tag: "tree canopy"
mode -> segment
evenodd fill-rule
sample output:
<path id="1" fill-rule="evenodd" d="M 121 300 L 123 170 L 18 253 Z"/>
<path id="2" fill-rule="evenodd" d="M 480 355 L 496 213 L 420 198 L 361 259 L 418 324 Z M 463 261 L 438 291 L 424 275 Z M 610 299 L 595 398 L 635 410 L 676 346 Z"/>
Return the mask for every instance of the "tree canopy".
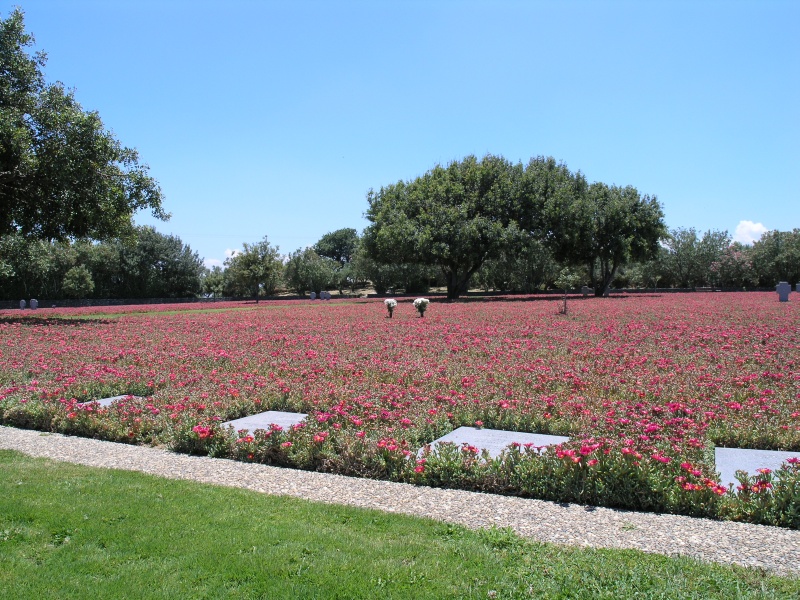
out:
<path id="1" fill-rule="evenodd" d="M 55 300 L 67 297 L 90 298 L 171 298 L 195 296 L 201 290 L 201 278 L 204 268 L 197 253 L 175 236 L 162 234 L 147 226 L 134 227 L 132 236 L 98 243 L 86 240 L 55 242 L 26 238 L 18 234 L 0 236 L 0 254 L 7 257 L 7 272 L 0 274 L 0 298 L 13 299 L 33 297 Z"/>
<path id="2" fill-rule="evenodd" d="M 360 240 L 356 229 L 352 228 L 344 228 L 332 232 L 326 233 L 312 248 L 319 256 L 329 258 L 339 263 L 343 266 L 351 261 L 355 253 L 359 246 Z"/>
<path id="3" fill-rule="evenodd" d="M 621 266 L 631 262 L 641 262 L 653 258 L 658 251 L 660 241 L 666 234 L 662 210 L 655 197 L 646 196 L 642 197 L 634 187 L 609 186 L 601 182 L 591 183 L 576 199 L 566 201 L 562 198 L 554 200 L 557 207 L 553 214 L 563 233 L 549 237 L 557 258 L 576 265 L 583 264 L 588 268 L 589 278 L 597 296 L 605 294 Z M 565 235 L 564 230 L 569 230 L 571 234 Z"/>
<path id="4" fill-rule="evenodd" d="M 712 265 L 719 262 L 731 244 L 731 240 L 727 231 L 708 230 L 700 238 L 694 228 L 678 228 L 671 231 L 664 241 L 666 252 L 664 257 L 663 266 L 670 276 L 670 280 L 680 287 L 688 287 L 705 286 L 716 282 L 716 269 L 712 269 Z"/>
<path id="5" fill-rule="evenodd" d="M 279 252 L 279 248 L 270 244 L 266 235 L 260 242 L 253 244 L 244 243 L 242 252 L 225 260 L 226 279 L 234 295 L 252 295 L 257 303 L 261 295 L 268 296 L 273 295 L 279 286 L 283 273 L 283 266 Z"/>
<path id="6" fill-rule="evenodd" d="M 647 260 L 657 253 L 659 239 L 666 234 L 661 207 L 654 197 L 640 195 L 635 188 L 611 186 L 599 182 L 588 185 L 580 172 L 573 174 L 566 166 L 550 157 L 535 157 L 524 167 L 497 156 L 488 155 L 481 159 L 471 156 L 444 166 L 438 165 L 424 175 L 411 181 L 396 183 L 368 193 L 369 207 L 365 216 L 370 222 L 364 233 L 363 243 L 370 257 L 380 263 L 413 263 L 439 266 L 445 278 L 449 298 L 455 298 L 465 291 L 471 279 L 487 261 L 496 266 L 502 257 L 512 256 L 525 248 L 539 248 L 551 252 L 557 260 L 568 264 L 585 266 L 598 295 L 605 292 L 621 266 L 629 262 Z M 542 261 L 525 261 L 542 266 L 547 262 L 544 256 Z"/>
<path id="7" fill-rule="evenodd" d="M 145 164 L 140 164 L 137 150 L 123 146 L 104 126 L 97 112 L 83 110 L 72 92 L 59 83 L 46 84 L 42 70 L 47 58 L 43 52 L 27 53 L 34 42 L 33 36 L 25 31 L 23 12 L 17 8 L 5 19 L 0 19 L 0 235 L 18 233 L 24 236 L 48 240 L 75 238 L 107 239 L 132 232 L 132 216 L 140 209 L 150 209 L 153 215 L 163 220 L 170 218 L 162 208 L 162 192 Z"/>
<path id="8" fill-rule="evenodd" d="M 371 256 L 380 263 L 412 263 L 434 265 L 440 268 L 446 281 L 448 298 L 456 298 L 466 290 L 471 277 L 487 259 L 498 256 L 509 240 L 515 238 L 518 227 L 512 216 L 519 170 L 503 158 L 487 155 L 481 160 L 472 155 L 444 166 L 438 165 L 419 178 L 408 182 L 399 182 L 368 193 L 369 206 L 366 215 L 371 224 L 365 229 L 363 242 Z"/>
<path id="9" fill-rule="evenodd" d="M 289 255 L 285 268 L 285 277 L 287 285 L 302 297 L 308 291 L 319 293 L 326 290 L 335 283 L 336 274 L 338 263 L 331 258 L 321 256 L 309 247 L 304 249 L 300 249 Z"/>

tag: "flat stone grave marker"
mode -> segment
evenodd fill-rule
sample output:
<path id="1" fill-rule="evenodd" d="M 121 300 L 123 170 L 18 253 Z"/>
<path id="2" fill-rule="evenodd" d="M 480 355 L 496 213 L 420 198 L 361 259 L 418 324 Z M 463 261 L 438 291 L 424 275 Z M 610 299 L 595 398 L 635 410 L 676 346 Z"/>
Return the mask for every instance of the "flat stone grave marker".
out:
<path id="1" fill-rule="evenodd" d="M 556 445 L 568 441 L 569 437 L 561 436 L 469 427 L 460 427 L 430 443 L 433 450 L 440 442 L 451 442 L 458 446 L 465 444 L 478 448 L 479 452 L 486 449 L 492 458 L 498 457 L 503 450 L 515 442 L 521 444 L 532 444 L 536 446 L 545 446 Z"/>
<path id="2" fill-rule="evenodd" d="M 133 399 L 142 399 L 139 397 L 128 394 L 125 394 L 93 401 L 89 401 L 78 403 L 79 406 L 85 406 L 90 404 L 93 402 L 97 402 L 100 406 L 107 407 L 116 401 L 128 398 Z"/>
<path id="3" fill-rule="evenodd" d="M 278 425 L 284 429 L 288 429 L 292 426 L 300 423 L 306 419 L 307 414 L 290 412 L 274 411 L 268 411 L 244 417 L 223 423 L 222 427 L 226 429 L 229 425 L 233 427 L 235 431 L 246 430 L 251 434 L 258 429 L 269 430 L 272 424 Z"/>
<path id="4" fill-rule="evenodd" d="M 715 447 L 715 463 L 716 469 L 720 474 L 720 483 L 727 488 L 732 482 L 736 488 L 739 484 L 734 473 L 738 470 L 747 471 L 750 476 L 756 475 L 759 468 L 768 468 L 776 471 L 786 459 L 794 457 L 800 459 L 800 452 L 729 448 Z"/>

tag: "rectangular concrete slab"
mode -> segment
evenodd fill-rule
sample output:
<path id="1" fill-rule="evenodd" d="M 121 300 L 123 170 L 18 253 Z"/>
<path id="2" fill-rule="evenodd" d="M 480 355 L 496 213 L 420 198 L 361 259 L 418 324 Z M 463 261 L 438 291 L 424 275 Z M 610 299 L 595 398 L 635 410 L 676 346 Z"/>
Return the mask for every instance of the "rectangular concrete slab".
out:
<path id="1" fill-rule="evenodd" d="M 135 396 L 129 395 L 119 395 L 113 397 L 105 398 L 94 401 L 82 402 L 84 403 L 78 403 L 79 406 L 83 406 L 91 404 L 93 402 L 97 402 L 100 406 L 107 407 L 116 401 L 128 398 L 135 399 L 141 399 Z"/>
<path id="2" fill-rule="evenodd" d="M 550 435 L 469 427 L 460 427 L 431 443 L 432 448 L 442 442 L 451 442 L 458 446 L 465 444 L 476 447 L 481 453 L 485 448 L 493 458 L 499 456 L 505 448 L 516 442 L 522 445 L 529 444 L 539 447 L 555 445 L 568 441 L 569 437 Z"/>
<path id="3" fill-rule="evenodd" d="M 223 423 L 222 427 L 226 429 L 229 425 L 233 427 L 235 431 L 246 430 L 251 434 L 257 429 L 269 430 L 272 424 L 278 425 L 284 429 L 288 429 L 292 426 L 300 423 L 306 419 L 307 414 L 301 413 L 274 411 L 267 411 Z"/>
<path id="4" fill-rule="evenodd" d="M 732 483 L 736 486 L 740 485 L 735 477 L 735 471 L 740 470 L 746 471 L 751 477 L 761 468 L 778 469 L 785 460 L 792 457 L 800 459 L 800 452 L 745 449 L 715 447 L 715 463 L 716 469 L 720 474 L 720 483 L 727 488 Z"/>

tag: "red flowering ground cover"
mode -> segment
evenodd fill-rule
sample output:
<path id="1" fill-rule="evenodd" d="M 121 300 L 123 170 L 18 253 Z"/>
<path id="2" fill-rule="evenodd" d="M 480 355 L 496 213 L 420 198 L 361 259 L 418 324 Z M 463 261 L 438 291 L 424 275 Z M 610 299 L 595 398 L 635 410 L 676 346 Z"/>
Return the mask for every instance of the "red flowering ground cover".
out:
<path id="1" fill-rule="evenodd" d="M 390 320 L 382 300 L 268 302 L 140 307 L 0 312 L 0 412 L 3 423 L 131 442 L 164 444 L 176 449 L 338 472 L 627 507 L 729 517 L 799 526 L 798 465 L 787 465 L 782 472 L 759 474 L 729 494 L 739 503 L 733 508 L 714 478 L 712 445 L 800 451 L 800 302 L 778 303 L 775 293 L 716 293 L 571 299 L 569 315 L 560 315 L 553 297 L 515 297 L 453 303 L 433 302 L 421 319 L 409 301 L 401 300 Z M 492 462 L 467 449 L 450 449 L 417 460 L 416 449 L 456 427 L 480 422 L 484 427 L 570 435 L 571 442 L 542 455 L 521 447 Z M 270 409 L 309 412 L 308 424 L 293 431 L 263 431 L 242 438 L 219 428 L 222 421 Z M 107 408 L 77 403 L 120 394 L 143 396 Z"/>

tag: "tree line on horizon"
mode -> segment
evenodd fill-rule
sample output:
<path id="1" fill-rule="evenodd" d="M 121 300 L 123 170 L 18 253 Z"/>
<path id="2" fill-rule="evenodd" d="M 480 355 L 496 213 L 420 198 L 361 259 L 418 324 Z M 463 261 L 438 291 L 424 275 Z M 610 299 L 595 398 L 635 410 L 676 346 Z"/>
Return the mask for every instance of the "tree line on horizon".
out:
<path id="1" fill-rule="evenodd" d="M 157 219 L 167 220 L 161 189 L 133 149 L 122 146 L 94 111 L 85 111 L 62 83 L 46 84 L 43 73 L 46 54 L 29 52 L 34 37 L 25 31 L 22 10 L 14 9 L 0 24 L 0 299 L 110 298 L 265 297 L 287 291 L 302 295 L 325 290 L 352 291 L 370 286 L 377 292 L 422 293 L 441 286 L 453 300 L 471 288 L 525 293 L 584 284 L 604 296 L 611 287 L 771 287 L 779 280 L 800 281 L 800 230 L 768 233 L 751 247 L 731 242 L 728 232 L 708 231 L 700 237 L 694 229 L 667 230 L 659 201 L 631 187 L 592 182 L 551 157 L 533 157 L 527 164 L 513 163 L 500 156 L 467 157 L 434 167 L 418 178 L 393 183 L 367 193 L 367 226 L 361 234 L 351 227 L 327 233 L 317 243 L 284 256 L 266 237 L 226 260 L 223 268 L 206 269 L 199 256 L 178 238 L 132 224 L 135 212 L 148 208 Z"/>
<path id="2" fill-rule="evenodd" d="M 0 299 L 13 300 L 36 298 L 51 300 L 76 299 L 231 297 L 240 298 L 263 298 L 286 293 L 304 296 L 326 290 L 349 295 L 369 288 L 380 294 L 395 293 L 424 294 L 447 283 L 437 266 L 408 263 L 379 263 L 368 254 L 363 237 L 353 227 L 327 233 L 314 245 L 283 256 L 266 238 L 254 244 L 244 244 L 244 251 L 226 260 L 224 267 L 205 268 L 202 259 L 177 237 L 159 233 L 151 227 L 137 227 L 135 238 L 94 242 L 86 240 L 60 242 L 28 239 L 18 235 L 0 236 L 0 254 L 8 264 L 0 278 Z M 670 231 L 651 260 L 624 265 L 611 283 L 614 288 L 659 288 L 772 289 L 778 281 L 800 282 L 800 231 L 769 231 L 751 246 L 732 241 L 726 231 L 708 231 L 700 235 L 693 229 L 678 228 Z M 496 292 L 531 293 L 562 288 L 565 270 L 574 276 L 572 288 L 590 283 L 587 266 L 577 268 L 558 261 L 541 243 L 531 241 L 531 245 L 486 261 L 470 280 L 470 289 Z"/>

